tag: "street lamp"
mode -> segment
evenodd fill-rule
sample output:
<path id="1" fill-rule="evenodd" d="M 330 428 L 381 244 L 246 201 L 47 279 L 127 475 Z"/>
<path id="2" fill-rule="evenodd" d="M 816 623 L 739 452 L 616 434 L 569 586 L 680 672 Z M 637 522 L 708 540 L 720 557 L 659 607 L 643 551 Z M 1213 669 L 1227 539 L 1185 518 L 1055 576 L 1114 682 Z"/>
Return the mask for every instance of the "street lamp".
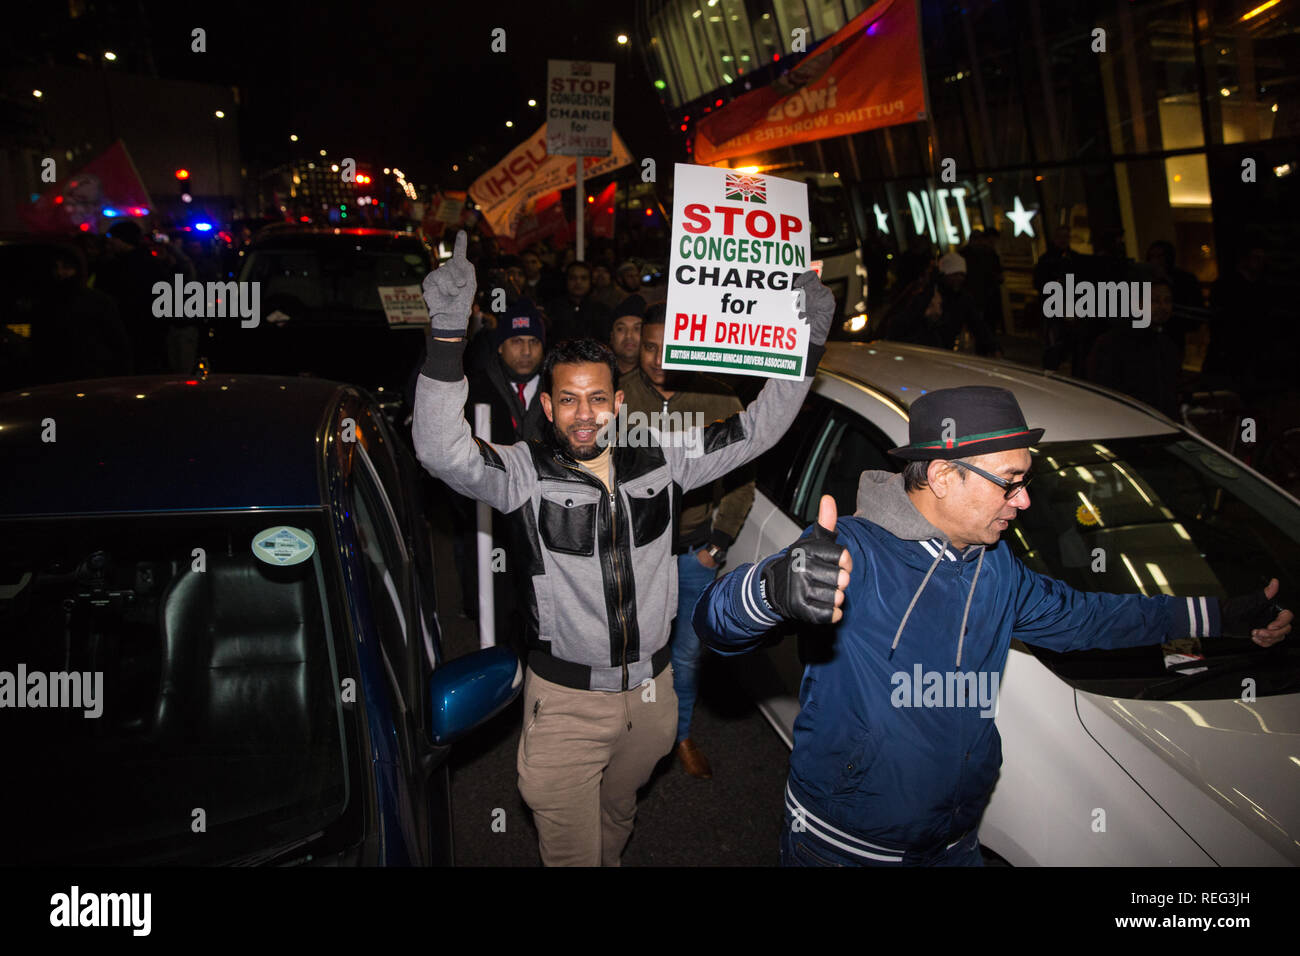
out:
<path id="1" fill-rule="evenodd" d="M 215 110 L 215 117 L 219 119 L 224 119 L 225 115 L 224 111 L 220 110 Z"/>
<path id="2" fill-rule="evenodd" d="M 116 60 L 117 58 L 116 54 L 111 51 L 105 51 L 103 55 L 104 59 L 111 62 Z"/>
<path id="3" fill-rule="evenodd" d="M 616 37 L 618 45 L 626 45 L 628 42 L 628 38 L 626 34 L 620 34 Z"/>

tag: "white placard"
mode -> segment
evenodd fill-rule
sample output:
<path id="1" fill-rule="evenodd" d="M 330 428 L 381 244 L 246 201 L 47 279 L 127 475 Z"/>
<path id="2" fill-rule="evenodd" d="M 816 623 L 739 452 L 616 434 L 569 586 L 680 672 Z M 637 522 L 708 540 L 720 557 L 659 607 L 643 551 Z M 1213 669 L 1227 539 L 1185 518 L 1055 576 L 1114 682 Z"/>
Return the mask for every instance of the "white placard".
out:
<path id="1" fill-rule="evenodd" d="M 429 322 L 428 311 L 422 295 L 421 287 L 417 285 L 403 285 L 399 286 L 377 286 L 389 326 L 423 325 Z"/>
<path id="2" fill-rule="evenodd" d="M 747 374 L 768 377 L 803 377 L 809 343 L 809 326 L 799 318 L 794 280 L 810 268 L 807 186 L 801 182 L 720 168 L 680 164 L 675 167 L 674 202 L 663 367 Z"/>
<path id="3" fill-rule="evenodd" d="M 551 155 L 584 156 L 608 156 L 612 148 L 614 100 L 614 64 L 582 61 L 548 60 L 546 109 L 547 153 Z"/>

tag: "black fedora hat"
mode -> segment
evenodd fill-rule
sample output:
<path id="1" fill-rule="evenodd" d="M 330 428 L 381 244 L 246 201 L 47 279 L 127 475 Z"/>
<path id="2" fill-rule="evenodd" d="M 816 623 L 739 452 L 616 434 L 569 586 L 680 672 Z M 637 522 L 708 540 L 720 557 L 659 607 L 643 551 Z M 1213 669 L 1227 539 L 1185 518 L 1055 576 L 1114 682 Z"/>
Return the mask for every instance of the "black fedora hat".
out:
<path id="1" fill-rule="evenodd" d="M 982 386 L 964 386 L 927 392 L 910 406 L 909 444 L 892 449 L 889 454 L 908 460 L 952 459 L 1032 446 L 1038 442 L 1045 430 L 1041 428 L 1029 429 L 1014 394 L 1005 388 Z"/>

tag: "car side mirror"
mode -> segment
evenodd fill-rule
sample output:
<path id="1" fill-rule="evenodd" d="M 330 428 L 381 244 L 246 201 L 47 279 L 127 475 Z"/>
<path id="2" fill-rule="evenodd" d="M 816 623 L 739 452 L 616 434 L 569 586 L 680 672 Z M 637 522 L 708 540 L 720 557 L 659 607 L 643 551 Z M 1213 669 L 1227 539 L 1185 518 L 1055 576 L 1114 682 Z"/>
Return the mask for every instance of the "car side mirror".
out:
<path id="1" fill-rule="evenodd" d="M 448 745 L 489 720 L 505 708 L 520 692 L 523 682 L 523 669 L 516 655 L 508 647 L 491 647 L 456 659 L 439 666 L 430 679 L 431 733 L 435 744 Z"/>

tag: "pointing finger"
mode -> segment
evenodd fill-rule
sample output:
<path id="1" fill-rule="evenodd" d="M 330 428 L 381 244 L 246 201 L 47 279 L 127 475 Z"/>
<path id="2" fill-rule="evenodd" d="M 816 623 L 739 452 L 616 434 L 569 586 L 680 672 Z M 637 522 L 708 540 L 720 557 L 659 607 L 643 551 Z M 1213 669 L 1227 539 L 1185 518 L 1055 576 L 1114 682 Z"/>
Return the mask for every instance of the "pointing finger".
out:
<path id="1" fill-rule="evenodd" d="M 465 230 L 460 230 L 457 234 L 454 247 L 453 256 L 453 260 L 465 260 L 466 256 L 467 242 L 467 234 Z"/>

